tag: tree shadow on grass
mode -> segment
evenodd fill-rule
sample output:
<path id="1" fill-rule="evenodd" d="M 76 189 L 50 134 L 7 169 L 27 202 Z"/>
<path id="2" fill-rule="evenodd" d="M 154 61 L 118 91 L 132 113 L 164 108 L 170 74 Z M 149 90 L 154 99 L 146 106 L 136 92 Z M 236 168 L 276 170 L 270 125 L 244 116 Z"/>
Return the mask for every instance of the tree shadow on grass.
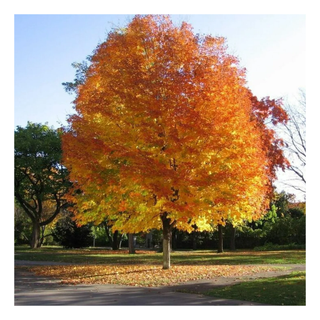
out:
<path id="1" fill-rule="evenodd" d="M 202 252 L 192 251 L 185 252 L 181 251 L 174 251 L 171 255 L 172 265 L 226 265 L 257 264 L 288 264 L 305 263 L 305 251 L 246 251 L 218 253 L 211 251 Z M 153 265 L 158 265 L 162 264 L 162 253 L 155 253 L 150 254 L 142 253 L 135 254 L 121 253 L 112 254 L 112 251 L 108 250 L 96 252 L 90 252 L 82 250 L 61 250 L 57 251 L 51 250 L 49 255 L 47 251 L 20 252 L 15 259 L 34 261 L 49 261 L 91 265 L 94 264 L 113 264 L 111 265 L 132 264 L 140 265 L 144 264 Z"/>

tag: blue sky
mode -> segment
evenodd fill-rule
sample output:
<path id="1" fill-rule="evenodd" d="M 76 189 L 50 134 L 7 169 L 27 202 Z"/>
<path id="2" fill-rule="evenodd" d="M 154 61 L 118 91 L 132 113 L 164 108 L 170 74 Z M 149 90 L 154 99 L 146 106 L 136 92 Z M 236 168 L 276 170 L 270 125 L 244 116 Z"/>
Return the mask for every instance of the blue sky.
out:
<path id="1" fill-rule="evenodd" d="M 44 15 L 16 14 L 14 18 L 14 126 L 25 126 L 28 121 L 46 123 L 58 128 L 59 123 L 65 124 L 67 115 L 73 112 L 72 103 L 73 97 L 65 92 L 61 83 L 74 80 L 74 70 L 71 66 L 71 62 L 81 62 L 93 51 L 98 43 L 104 41 L 110 28 L 125 26 L 134 15 L 71 15 L 61 14 L 56 15 L 48 14 Z M 229 48 L 229 52 L 239 57 L 242 66 L 247 69 L 247 75 L 248 85 L 257 97 L 269 96 L 273 98 L 285 97 L 291 97 L 297 94 L 299 88 L 305 88 L 306 84 L 305 70 L 306 48 L 306 15 L 259 14 L 229 15 L 200 14 L 190 15 L 180 15 L 176 14 L 171 16 L 173 21 L 178 24 L 185 20 L 191 24 L 196 32 L 226 37 Z"/>

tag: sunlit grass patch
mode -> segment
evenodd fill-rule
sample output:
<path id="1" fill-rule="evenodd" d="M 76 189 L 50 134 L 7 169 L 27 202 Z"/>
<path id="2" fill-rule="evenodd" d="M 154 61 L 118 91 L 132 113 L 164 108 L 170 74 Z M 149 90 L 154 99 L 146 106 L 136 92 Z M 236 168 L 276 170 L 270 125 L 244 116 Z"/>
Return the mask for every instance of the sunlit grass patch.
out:
<path id="1" fill-rule="evenodd" d="M 205 294 L 219 298 L 232 299 L 250 301 L 270 305 L 306 305 L 306 272 L 294 272 L 288 275 L 277 277 L 261 279 L 245 282 L 231 286 L 213 289 Z"/>
<path id="2" fill-rule="evenodd" d="M 42 261 L 67 262 L 67 263 L 104 264 L 162 264 L 162 253 L 151 250 L 136 250 L 136 254 L 129 254 L 127 249 L 116 250 L 100 249 L 75 249 L 51 248 L 47 249 L 46 247 L 35 250 L 30 250 L 16 248 L 15 252 L 17 260 Z M 216 265 L 275 264 L 290 264 L 305 263 L 306 259 L 306 250 L 274 251 L 241 251 L 218 253 L 212 250 L 191 250 L 189 251 L 174 251 L 171 253 L 172 265 Z"/>

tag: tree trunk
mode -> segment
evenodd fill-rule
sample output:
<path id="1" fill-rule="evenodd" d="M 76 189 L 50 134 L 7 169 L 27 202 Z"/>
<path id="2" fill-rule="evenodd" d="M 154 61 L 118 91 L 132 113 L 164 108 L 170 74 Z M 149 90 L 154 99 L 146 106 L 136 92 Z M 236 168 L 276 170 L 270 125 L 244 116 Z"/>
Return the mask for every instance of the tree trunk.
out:
<path id="1" fill-rule="evenodd" d="M 38 221 L 34 221 L 33 224 L 32 235 L 31 244 L 30 242 L 30 247 L 33 249 L 39 248 L 41 246 L 40 237 L 40 223 Z"/>
<path id="2" fill-rule="evenodd" d="M 197 250 L 197 244 L 198 236 L 196 232 L 194 231 L 192 234 L 192 246 L 193 250 Z"/>
<path id="3" fill-rule="evenodd" d="M 118 238 L 119 232 L 116 230 L 113 234 L 112 249 L 114 250 L 118 250 L 119 248 L 119 242 Z"/>
<path id="4" fill-rule="evenodd" d="M 220 253 L 224 252 L 223 251 L 223 226 L 219 224 L 218 227 L 218 236 L 219 234 L 218 243 L 218 248 L 217 252 Z"/>
<path id="5" fill-rule="evenodd" d="M 134 234 L 129 233 L 128 236 L 129 250 L 129 254 L 135 254 L 134 241 Z"/>
<path id="6" fill-rule="evenodd" d="M 161 216 L 163 227 L 163 269 L 169 269 L 170 267 L 170 257 L 171 245 L 171 241 L 172 227 L 170 223 L 172 221 L 168 218 L 167 217 L 167 213 L 165 213 Z"/>
<path id="7" fill-rule="evenodd" d="M 173 250 L 176 250 L 177 248 L 177 229 L 175 228 L 173 228 L 171 238 L 171 246 Z"/>
<path id="8" fill-rule="evenodd" d="M 235 243 L 235 228 L 232 224 L 231 226 L 231 230 L 230 241 L 230 250 L 234 251 L 236 250 Z"/>
<path id="9" fill-rule="evenodd" d="M 109 227 L 106 221 L 103 221 L 102 224 L 104 227 L 106 233 L 108 244 L 112 243 L 113 241 L 112 237 L 110 236 L 110 232 Z"/>
<path id="10" fill-rule="evenodd" d="M 40 233 L 41 231 L 40 240 L 39 239 L 40 246 L 39 246 L 40 248 L 43 244 L 45 237 L 45 227 L 47 226 L 43 225 L 45 226 L 40 226 Z"/>

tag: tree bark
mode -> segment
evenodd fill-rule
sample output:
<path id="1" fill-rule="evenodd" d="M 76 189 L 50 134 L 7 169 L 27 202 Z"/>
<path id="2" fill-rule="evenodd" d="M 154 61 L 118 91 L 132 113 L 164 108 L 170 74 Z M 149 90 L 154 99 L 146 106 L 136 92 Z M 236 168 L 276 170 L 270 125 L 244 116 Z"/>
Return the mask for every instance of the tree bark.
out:
<path id="1" fill-rule="evenodd" d="M 171 220 L 168 218 L 167 217 L 167 213 L 165 213 L 161 216 L 163 227 L 163 269 L 169 269 L 170 267 L 170 257 L 171 245 L 172 225 L 170 224 Z"/>
<path id="2" fill-rule="evenodd" d="M 172 229 L 171 240 L 171 246 L 172 250 L 178 249 L 177 248 L 177 229 L 175 228 Z"/>
<path id="3" fill-rule="evenodd" d="M 129 254 L 135 254 L 134 241 L 134 234 L 129 233 L 128 236 L 129 250 Z"/>
<path id="4" fill-rule="evenodd" d="M 61 204 L 61 201 L 55 193 L 54 197 L 56 204 L 56 208 L 52 214 L 50 214 L 49 218 L 44 221 L 41 221 L 41 217 L 43 217 L 43 206 L 42 201 L 39 195 L 37 197 L 37 201 L 34 201 L 38 204 L 34 207 L 33 207 L 26 201 L 23 198 L 19 193 L 15 193 L 15 197 L 21 206 L 24 211 L 31 220 L 33 229 L 32 232 L 32 238 L 29 246 L 33 249 L 41 247 L 44 239 L 44 232 L 45 226 L 52 222 L 55 219 L 62 209 L 66 208 L 70 205 L 67 203 Z M 41 229 L 43 230 L 41 234 Z"/>
<path id="5" fill-rule="evenodd" d="M 110 235 L 109 230 L 110 232 L 109 227 L 106 221 L 103 221 L 102 224 L 104 227 L 106 233 L 108 244 L 112 243 L 113 241 L 112 237 Z"/>
<path id="6" fill-rule="evenodd" d="M 230 241 L 230 250 L 234 251 L 236 250 L 235 241 L 235 228 L 232 224 L 231 226 L 231 230 Z"/>
<path id="7" fill-rule="evenodd" d="M 219 224 L 218 227 L 218 237 L 219 235 L 218 242 L 218 248 L 217 252 L 220 253 L 224 252 L 223 251 L 223 226 Z"/>
<path id="8" fill-rule="evenodd" d="M 119 248 L 119 244 L 120 242 L 118 238 L 119 233 L 117 230 L 113 233 L 113 237 L 112 248 L 114 250 L 118 250 Z"/>
<path id="9" fill-rule="evenodd" d="M 40 237 L 40 225 L 38 221 L 36 220 L 34 220 L 33 223 L 32 233 L 32 237 L 30 245 L 31 248 L 34 249 L 39 248 L 41 246 Z"/>
<path id="10" fill-rule="evenodd" d="M 197 246 L 198 234 L 194 231 L 192 234 L 192 246 L 193 250 L 197 250 Z"/>

